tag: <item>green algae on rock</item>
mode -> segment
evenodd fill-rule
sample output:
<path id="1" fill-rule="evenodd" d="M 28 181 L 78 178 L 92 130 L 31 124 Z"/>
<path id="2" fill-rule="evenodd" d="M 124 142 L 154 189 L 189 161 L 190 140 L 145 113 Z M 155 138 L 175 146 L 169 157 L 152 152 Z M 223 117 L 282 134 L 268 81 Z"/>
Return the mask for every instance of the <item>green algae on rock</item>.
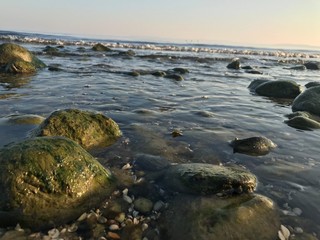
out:
<path id="1" fill-rule="evenodd" d="M 99 43 L 97 44 L 95 44 L 92 48 L 93 51 L 110 51 L 112 50 L 108 47 L 103 45 L 104 44 Z"/>
<path id="2" fill-rule="evenodd" d="M 105 116 L 101 114 L 87 111 L 83 111 L 76 109 L 67 109 L 63 110 L 59 110 L 52 113 L 38 128 L 33 131 L 32 135 L 37 136 L 63 136 L 71 139 L 75 141 L 85 148 L 89 148 L 97 146 L 108 146 L 112 144 L 121 136 L 121 132 L 118 125 L 112 119 Z"/>
<path id="3" fill-rule="evenodd" d="M 23 124 L 34 125 L 38 125 L 42 123 L 42 122 L 46 119 L 41 116 L 32 114 L 24 114 L 20 115 L 14 115 L 8 116 L 8 122 L 12 124 L 16 124 L 19 125 Z"/>
<path id="4" fill-rule="evenodd" d="M 187 164 L 177 164 L 165 169 L 163 175 L 160 180 L 166 187 L 168 187 L 174 191 L 196 194 L 202 194 L 209 195 L 207 194 L 225 193 L 227 194 L 253 192 L 257 185 L 257 177 L 245 169 L 235 166 L 221 166 L 209 164 L 195 163 L 189 163 Z"/>
<path id="5" fill-rule="evenodd" d="M 87 210 L 97 205 L 104 199 L 110 195 L 114 188 L 115 184 L 113 175 L 98 162 L 86 151 L 81 146 L 69 139 L 61 137 L 42 137 L 40 138 L 33 138 L 17 143 L 12 144 L 0 149 L 0 188 L 1 192 L 0 201 L 0 227 L 4 226 L 8 221 L 8 216 L 14 218 L 11 222 L 16 220 L 23 226 L 35 229 L 45 227 L 49 227 L 61 224 L 71 220 Z"/>
<path id="6" fill-rule="evenodd" d="M 178 239 L 200 240 L 215 239 L 225 239 L 232 240 L 245 239 L 249 240 L 264 239 L 277 239 L 278 230 L 280 226 L 279 218 L 276 207 L 272 200 L 262 195 L 250 194 L 245 194 L 224 198 L 220 198 L 213 196 L 178 196 L 168 204 L 169 208 L 161 215 L 161 222 L 160 235 L 161 239 L 173 240 Z"/>
<path id="7" fill-rule="evenodd" d="M 11 43 L 5 43 L 0 45 L 0 70 L 1 72 L 10 73 L 32 73 L 36 72 L 36 70 L 40 68 L 44 68 L 46 65 L 25 48 L 19 45 Z"/>
<path id="8" fill-rule="evenodd" d="M 233 152 L 236 153 L 241 153 L 254 156 L 259 156 L 268 154 L 271 150 L 277 147 L 278 146 L 269 139 L 265 137 L 259 136 L 261 137 L 253 137 L 244 139 L 240 139 L 236 138 L 231 142 L 231 146 L 233 147 Z"/>

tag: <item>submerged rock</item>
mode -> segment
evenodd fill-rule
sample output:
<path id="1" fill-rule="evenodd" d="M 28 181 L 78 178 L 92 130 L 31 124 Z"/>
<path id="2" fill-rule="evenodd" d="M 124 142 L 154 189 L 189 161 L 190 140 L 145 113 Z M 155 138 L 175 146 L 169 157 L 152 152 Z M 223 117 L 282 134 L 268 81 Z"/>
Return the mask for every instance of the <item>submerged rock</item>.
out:
<path id="1" fill-rule="evenodd" d="M 0 70 L 1 72 L 10 73 L 32 73 L 36 72 L 36 70 L 40 68 L 44 68 L 46 65 L 29 51 L 25 48 L 19 45 L 11 43 L 5 43 L 0 45 Z"/>
<path id="2" fill-rule="evenodd" d="M 16 124 L 23 124 L 38 125 L 42 123 L 42 122 L 46 119 L 42 117 L 42 116 L 30 114 L 26 114 L 22 115 L 12 115 L 8 117 L 8 119 L 9 123 Z"/>
<path id="3" fill-rule="evenodd" d="M 264 74 L 260 71 L 256 70 L 252 69 L 254 70 L 247 70 L 246 73 L 254 74 L 258 74 L 260 75 Z"/>
<path id="4" fill-rule="evenodd" d="M 231 146 L 233 147 L 233 152 L 236 153 L 243 153 L 249 155 L 256 156 L 265 155 L 269 153 L 272 149 L 276 148 L 277 145 L 274 143 L 269 139 L 265 137 L 250 137 L 252 138 L 240 139 L 237 138 L 231 142 Z"/>
<path id="5" fill-rule="evenodd" d="M 302 93 L 293 101 L 292 108 L 293 111 L 304 111 L 320 116 L 320 86 L 316 86 L 316 87 L 309 88 Z"/>
<path id="6" fill-rule="evenodd" d="M 244 195 L 222 198 L 211 196 L 194 197 L 190 196 L 179 196 L 169 203 L 169 209 L 162 214 L 161 219 L 160 237 L 167 240 L 186 239 L 190 240 L 221 239 L 235 240 L 244 239 L 248 240 L 265 239 L 277 239 L 277 235 L 280 224 L 279 218 L 276 207 L 272 200 L 264 196 L 260 195 L 244 194 Z"/>
<path id="7" fill-rule="evenodd" d="M 297 70 L 302 71 L 307 69 L 305 65 L 298 65 L 300 66 L 296 66 L 288 68 L 290 70 Z"/>
<path id="8" fill-rule="evenodd" d="M 252 192 L 255 188 L 257 184 L 256 176 L 242 168 L 234 166 L 233 167 L 229 166 L 227 167 L 209 164 L 195 163 L 191 163 L 189 164 L 183 164 L 173 165 L 170 167 L 165 169 L 163 176 L 160 177 L 160 182 L 171 189 L 171 190 L 185 193 L 200 194 L 208 195 L 209 194 L 224 193 L 228 194 Z"/>
<path id="9" fill-rule="evenodd" d="M 75 141 L 85 148 L 88 148 L 98 146 L 107 146 L 112 144 L 121 136 L 121 132 L 118 125 L 112 119 L 105 116 L 101 114 L 87 111 L 83 111 L 75 109 L 66 109 L 53 112 L 38 128 L 33 131 L 32 136 L 63 136 L 71 139 Z"/>
<path id="10" fill-rule="evenodd" d="M 290 120 L 285 121 L 286 124 L 292 127 L 299 129 L 305 130 L 320 129 L 320 123 L 314 120 L 307 117 L 301 116 L 297 116 L 295 117 L 288 119 Z"/>
<path id="11" fill-rule="evenodd" d="M 95 44 L 92 48 L 93 51 L 110 51 L 112 50 L 108 47 L 103 45 L 104 44 L 99 43 L 97 44 Z"/>
<path id="12" fill-rule="evenodd" d="M 299 85 L 293 81 L 290 81 L 281 80 L 277 81 L 271 81 L 261 84 L 260 85 L 256 87 L 255 92 L 260 95 L 268 97 L 281 98 L 290 98 L 294 99 L 296 97 L 301 93 L 301 89 L 300 85 Z"/>
<path id="13" fill-rule="evenodd" d="M 171 74 L 167 73 L 169 74 L 165 75 L 166 78 L 172 79 L 178 81 L 183 81 L 184 79 L 181 75 L 177 74 Z"/>
<path id="14" fill-rule="evenodd" d="M 141 169 L 145 171 L 158 171 L 170 166 L 170 162 L 166 159 L 160 156 L 158 156 L 147 154 L 139 154 L 135 157 L 134 161 L 134 165 Z"/>
<path id="15" fill-rule="evenodd" d="M 227 68 L 230 69 L 236 69 L 236 70 L 240 69 L 240 65 L 241 67 L 240 63 L 240 59 L 236 58 L 237 59 L 233 59 L 232 62 L 227 65 Z"/>
<path id="16" fill-rule="evenodd" d="M 4 148 L 0 149 L 0 188 L 1 192 L 0 199 L 0 227 L 6 226 L 10 222 L 15 224 L 18 222 L 24 226 L 35 229 L 54 226 L 64 223 L 78 216 L 90 208 L 98 204 L 112 192 L 115 185 L 112 174 L 101 165 L 87 152 L 74 141 L 61 137 L 42 137 L 40 138 L 34 138 L 10 145 Z"/>
<path id="17" fill-rule="evenodd" d="M 184 74 L 189 73 L 189 70 L 185 68 L 175 68 L 171 70 L 173 71 L 180 74 Z"/>

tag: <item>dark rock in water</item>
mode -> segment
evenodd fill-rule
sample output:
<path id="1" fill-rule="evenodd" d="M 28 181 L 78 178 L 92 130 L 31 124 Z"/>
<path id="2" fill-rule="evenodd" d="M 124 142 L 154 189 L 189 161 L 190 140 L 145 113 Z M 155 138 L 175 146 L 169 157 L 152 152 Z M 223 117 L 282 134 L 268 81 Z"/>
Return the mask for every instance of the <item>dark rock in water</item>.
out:
<path id="1" fill-rule="evenodd" d="M 314 120 L 307 117 L 301 116 L 297 116 L 295 117 L 288 119 L 290 120 L 285 121 L 285 123 L 292 127 L 299 129 L 306 130 L 319 129 L 320 127 L 320 123 Z"/>
<path id="2" fill-rule="evenodd" d="M 37 69 L 44 68 L 46 65 L 25 48 L 20 46 L 16 44 L 9 43 L 5 43 L 0 45 L 0 70 L 1 72 L 12 73 L 32 73 L 36 72 Z"/>
<path id="3" fill-rule="evenodd" d="M 308 88 L 315 87 L 316 86 L 320 86 L 320 82 L 310 82 L 306 84 L 305 87 Z"/>
<path id="4" fill-rule="evenodd" d="M 297 70 L 302 71 L 307 69 L 305 65 L 298 65 L 300 66 L 296 66 L 288 68 L 290 70 Z"/>
<path id="5" fill-rule="evenodd" d="M 265 137 L 250 137 L 252 138 L 241 139 L 237 139 L 237 138 L 231 142 L 231 146 L 233 147 L 233 152 L 236 153 L 241 153 L 254 156 L 259 156 L 268 154 L 271 150 L 277 147 L 278 146 L 269 139 Z"/>
<path id="6" fill-rule="evenodd" d="M 242 66 L 244 67 L 240 67 L 245 70 L 249 70 L 254 69 L 253 67 L 249 66 Z"/>
<path id="7" fill-rule="evenodd" d="M 264 79 L 256 79 L 252 81 L 248 87 L 251 91 L 255 91 L 256 88 L 262 84 L 268 82 L 270 82 L 270 80 Z"/>
<path id="8" fill-rule="evenodd" d="M 133 50 L 129 50 L 127 51 L 121 51 L 118 53 L 120 56 L 124 56 L 131 57 L 135 56 L 136 54 Z"/>
<path id="9" fill-rule="evenodd" d="M 55 72 L 60 71 L 61 71 L 63 70 L 59 67 L 54 65 L 50 65 L 49 67 L 48 65 L 48 70 L 51 71 L 57 71 Z"/>
<path id="10" fill-rule="evenodd" d="M 88 148 L 98 146 L 107 146 L 112 144 L 121 136 L 121 132 L 118 125 L 112 119 L 105 116 L 101 114 L 87 111 L 83 111 L 75 109 L 66 109 L 53 112 L 40 126 L 33 131 L 32 136 L 63 136 L 71 139 L 75 141 L 85 148 Z"/>
<path id="11" fill-rule="evenodd" d="M 165 168 L 170 166 L 170 162 L 166 159 L 162 157 L 148 154 L 139 154 L 135 157 L 134 161 L 134 165 L 141 169 L 145 171 L 157 171 L 165 169 Z"/>
<path id="12" fill-rule="evenodd" d="M 189 70 L 185 68 L 176 68 L 172 69 L 173 71 L 180 74 L 184 74 L 189 73 Z"/>
<path id="13" fill-rule="evenodd" d="M 153 76 L 161 77 L 165 77 L 166 76 L 166 72 L 162 71 L 155 71 L 151 73 Z"/>
<path id="14" fill-rule="evenodd" d="M 43 137 L 29 139 L 22 142 L 9 145 L 4 148 L 0 149 L 0 188 L 1 192 L 0 199 L 0 227 L 6 226 L 10 222 L 15 224 L 19 223 L 24 227 L 36 229 L 56 226 L 67 222 L 79 216 L 84 212 L 97 205 L 104 199 L 111 194 L 115 186 L 115 182 L 111 173 L 107 170 L 87 152 L 79 145 L 73 141 L 62 137 Z"/>
<path id="15" fill-rule="evenodd" d="M 203 194 L 207 195 L 209 194 L 224 193 L 228 194 L 253 192 L 257 184 L 256 176 L 241 167 L 227 167 L 209 164 L 195 163 L 188 164 L 183 164 L 173 165 L 166 169 L 163 175 L 160 179 L 161 183 L 163 184 L 171 190 L 185 193 L 198 194 Z"/>
<path id="16" fill-rule="evenodd" d="M 233 59 L 232 62 L 227 65 L 227 68 L 230 69 L 236 69 L 236 70 L 240 69 L 240 59 L 236 58 L 238 59 Z"/>
<path id="17" fill-rule="evenodd" d="M 247 73 L 254 74 L 258 74 L 260 75 L 264 74 L 260 71 L 256 70 L 249 70 L 247 71 L 245 72 Z"/>
<path id="18" fill-rule="evenodd" d="M 305 67 L 310 70 L 320 70 L 320 62 L 308 62 L 304 64 Z"/>
<path id="19" fill-rule="evenodd" d="M 103 45 L 103 44 L 97 43 L 99 44 L 95 44 L 92 48 L 93 51 L 113 51 L 108 47 Z"/>
<path id="20" fill-rule="evenodd" d="M 293 81 L 288 81 L 282 80 L 284 81 L 278 80 L 280 81 L 272 81 L 261 84 L 260 85 L 256 87 L 255 92 L 260 95 L 263 96 L 278 98 L 288 98 L 293 99 L 298 96 L 301 92 L 301 88 L 298 84 Z"/>
<path id="21" fill-rule="evenodd" d="M 177 74 L 169 74 L 164 77 L 178 81 L 183 81 L 184 79 L 181 75 Z"/>
<path id="22" fill-rule="evenodd" d="M 130 76 L 137 77 L 141 75 L 140 72 L 136 71 L 133 71 L 126 73 Z"/>
<path id="23" fill-rule="evenodd" d="M 304 111 L 320 116 L 320 86 L 316 86 L 316 87 L 309 88 L 302 93 L 294 100 L 292 105 L 292 109 L 294 112 L 299 111 Z"/>
<path id="24" fill-rule="evenodd" d="M 57 48 L 49 46 L 46 46 L 44 50 L 43 51 L 49 55 L 54 55 L 52 56 L 56 55 L 59 55 L 59 50 Z"/>
<path id="25" fill-rule="evenodd" d="M 311 114 L 307 112 L 299 111 L 295 112 L 288 114 L 284 115 L 289 119 L 299 116 L 299 117 L 312 118 Z"/>
<path id="26" fill-rule="evenodd" d="M 261 195 L 251 194 L 245 194 L 243 195 L 225 198 L 220 198 L 212 196 L 192 197 L 194 196 L 177 196 L 173 201 L 169 202 L 168 209 L 164 212 L 160 218 L 161 227 L 160 228 L 160 238 L 168 240 L 186 239 L 191 240 L 207 240 L 211 239 L 228 240 L 236 240 L 277 239 L 280 222 L 276 206 L 271 199 Z"/>

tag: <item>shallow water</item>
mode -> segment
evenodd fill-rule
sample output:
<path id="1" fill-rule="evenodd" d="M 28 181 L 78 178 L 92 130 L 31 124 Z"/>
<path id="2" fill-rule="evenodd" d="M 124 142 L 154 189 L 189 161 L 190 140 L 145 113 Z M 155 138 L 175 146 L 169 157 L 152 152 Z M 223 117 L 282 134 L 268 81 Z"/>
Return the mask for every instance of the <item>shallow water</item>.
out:
<path id="1" fill-rule="evenodd" d="M 293 80 L 302 85 L 312 81 L 320 81 L 319 71 L 300 71 L 284 69 L 309 60 L 320 61 L 320 51 L 299 51 L 210 46 L 194 46 L 126 42 L 103 41 L 117 51 L 135 50 L 136 55 L 132 57 L 121 55 L 117 52 L 105 53 L 91 51 L 91 47 L 97 40 L 76 40 L 63 36 L 59 41 L 51 36 L 34 36 L 32 41 L 25 36 L 2 34 L 1 43 L 11 39 L 26 47 L 33 52 L 48 65 L 57 65 L 62 71 L 51 71 L 44 69 L 33 75 L 0 76 L 0 116 L 1 146 L 26 136 L 26 132 L 35 126 L 7 125 L 6 117 L 13 114 L 37 114 L 46 117 L 54 110 L 66 108 L 75 108 L 99 111 L 112 118 L 119 124 L 124 136 L 116 145 L 97 153 L 103 163 L 108 165 L 108 160 L 115 157 L 129 162 L 137 153 L 145 153 L 163 156 L 174 162 L 234 163 L 245 166 L 259 178 L 258 192 L 273 199 L 284 212 L 282 218 L 283 224 L 288 224 L 294 227 L 302 227 L 306 233 L 314 233 L 320 236 L 320 174 L 319 143 L 320 131 L 304 131 L 291 128 L 284 123 L 285 114 L 291 113 L 290 101 L 282 101 L 254 95 L 247 87 L 253 79 Z M 261 135 L 267 137 L 279 146 L 266 156 L 255 157 L 234 153 L 228 143 L 236 137 L 243 138 Z M 190 73 L 184 74 L 184 81 L 179 81 L 151 75 L 130 76 L 126 73 L 135 70 L 160 70 L 165 71 L 177 67 L 189 68 Z M 263 75 L 248 74 L 243 70 L 230 70 L 225 67 L 234 57 L 239 57 L 243 66 L 250 65 L 262 71 Z M 46 44 L 64 44 L 60 56 L 47 55 L 44 51 Z M 173 138 L 171 132 L 175 129 L 182 130 L 183 136 Z M 290 216 L 294 207 L 303 210 L 300 216 Z M 48 39 L 43 42 L 38 39 Z"/>

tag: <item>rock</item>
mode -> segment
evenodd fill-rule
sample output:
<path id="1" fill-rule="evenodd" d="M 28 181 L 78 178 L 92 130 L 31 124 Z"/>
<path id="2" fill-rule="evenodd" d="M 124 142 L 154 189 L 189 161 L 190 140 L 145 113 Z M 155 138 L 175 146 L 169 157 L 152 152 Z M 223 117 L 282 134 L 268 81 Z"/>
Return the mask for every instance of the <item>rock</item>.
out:
<path id="1" fill-rule="evenodd" d="M 213 196 L 192 197 L 190 196 L 179 196 L 169 203 L 169 209 L 163 213 L 160 220 L 161 224 L 160 233 L 160 238 L 169 240 L 182 239 L 194 240 L 205 239 L 224 239 L 233 240 L 244 239 L 248 240 L 265 239 L 277 239 L 278 230 L 280 226 L 279 218 L 276 207 L 272 200 L 264 196 L 260 195 L 245 194 L 243 195 L 224 198 L 220 198 Z"/>
<path id="2" fill-rule="evenodd" d="M 44 119 L 46 119 L 41 116 L 30 114 L 25 114 L 23 115 L 12 115 L 10 116 L 8 122 L 14 124 L 24 124 L 37 125 L 41 124 L 44 120 Z"/>
<path id="3" fill-rule="evenodd" d="M 305 67 L 310 70 L 320 70 L 320 62 L 308 62 L 304 64 Z"/>
<path id="4" fill-rule="evenodd" d="M 60 55 L 59 49 L 55 47 L 47 46 L 46 46 L 44 50 L 43 50 L 46 54 L 54 56 L 56 56 Z"/>
<path id="5" fill-rule="evenodd" d="M 66 109 L 53 112 L 38 128 L 33 131 L 32 136 L 63 136 L 71 139 L 75 141 L 85 148 L 89 148 L 97 146 L 108 146 L 112 144 L 121 136 L 121 132 L 118 125 L 112 119 L 105 116 L 101 114 L 87 111 L 83 111 L 75 109 Z"/>
<path id="6" fill-rule="evenodd" d="M 145 214 L 151 212 L 153 208 L 153 202 L 151 200 L 141 197 L 137 198 L 134 202 L 134 208 L 138 211 Z"/>
<path id="7" fill-rule="evenodd" d="M 278 98 L 288 98 L 293 99 L 298 96 L 301 92 L 301 86 L 296 83 L 292 81 L 279 80 L 277 81 L 271 81 L 261 84 L 260 85 L 256 87 L 255 92 L 260 95 L 262 96 Z"/>
<path id="8" fill-rule="evenodd" d="M 177 73 L 180 74 L 184 74 L 189 73 L 189 70 L 185 68 L 175 68 L 171 70 L 174 70 L 172 71 Z"/>
<path id="9" fill-rule="evenodd" d="M 270 80 L 264 79 L 256 79 L 252 81 L 248 87 L 251 91 L 255 91 L 256 88 L 262 84 L 268 82 L 270 82 Z"/>
<path id="10" fill-rule="evenodd" d="M 255 189 L 257 182 L 256 176 L 240 167 L 232 166 L 227 167 L 209 164 L 193 163 L 188 164 L 180 164 L 171 166 L 165 170 L 163 176 L 160 177 L 160 182 L 174 191 L 195 194 L 214 194 L 223 192 L 227 194 L 238 193 L 251 192 Z"/>
<path id="11" fill-rule="evenodd" d="M 13 43 L 5 43 L 0 45 L 0 70 L 1 72 L 10 73 L 33 73 L 37 71 L 37 69 L 44 68 L 46 65 L 25 48 Z"/>
<path id="12" fill-rule="evenodd" d="M 129 50 L 127 51 L 119 51 L 118 54 L 120 56 L 128 57 L 132 57 L 136 55 L 136 54 L 133 50 Z"/>
<path id="13" fill-rule="evenodd" d="M 155 71 L 151 73 L 153 76 L 161 77 L 165 77 L 166 75 L 167 74 L 163 71 Z"/>
<path id="14" fill-rule="evenodd" d="M 159 156 L 156 156 L 148 154 L 139 154 L 135 157 L 134 164 L 134 165 L 145 171 L 158 171 L 170 166 L 170 162 L 164 158 Z"/>
<path id="15" fill-rule="evenodd" d="M 0 188 L 1 192 L 0 201 L 0 228 L 10 222 L 18 222 L 24 227 L 28 227 L 34 229 L 56 226 L 76 218 L 84 212 L 100 203 L 104 199 L 111 194 L 114 189 L 115 183 L 112 174 L 79 145 L 72 140 L 61 137 L 43 137 L 39 138 L 32 138 L 21 142 L 8 145 L 0 150 Z"/>
<path id="16" fill-rule="evenodd" d="M 255 156 L 259 156 L 268 154 L 271 150 L 277 147 L 278 146 L 269 139 L 265 137 L 250 137 L 252 138 L 240 139 L 237 138 L 231 142 L 231 146 L 233 147 L 233 152 L 236 153 L 243 153 L 249 155 Z"/>
<path id="17" fill-rule="evenodd" d="M 319 129 L 320 127 L 320 123 L 307 117 L 301 116 L 296 116 L 284 122 L 288 125 L 295 128 L 305 130 Z"/>
<path id="18" fill-rule="evenodd" d="M 108 47 L 107 47 L 100 43 L 96 44 L 92 47 L 93 52 L 94 51 L 102 51 L 107 52 L 105 51 L 110 51 L 112 50 Z"/>
<path id="19" fill-rule="evenodd" d="M 292 105 L 292 109 L 294 112 L 299 111 L 304 111 L 320 116 L 320 86 L 316 86 L 316 87 L 309 88 L 302 93 L 294 100 Z"/>
<path id="20" fill-rule="evenodd" d="M 254 74 L 258 74 L 262 75 L 263 73 L 261 71 L 255 70 L 247 70 L 246 73 Z"/>
<path id="21" fill-rule="evenodd" d="M 230 69 L 236 69 L 236 70 L 240 69 L 240 59 L 236 58 L 237 59 L 233 59 L 232 62 L 227 65 L 227 68 Z"/>
<path id="22" fill-rule="evenodd" d="M 308 88 L 315 87 L 316 86 L 320 86 L 320 82 L 310 82 L 306 84 L 305 87 Z"/>
<path id="23" fill-rule="evenodd" d="M 168 74 L 164 77 L 178 81 L 183 81 L 184 79 L 181 75 L 177 74 Z"/>
<path id="24" fill-rule="evenodd" d="M 302 71 L 307 69 L 305 65 L 298 65 L 300 66 L 296 66 L 288 68 L 290 70 L 297 70 Z"/>
<path id="25" fill-rule="evenodd" d="M 127 73 L 130 77 L 131 76 L 137 77 L 140 76 L 140 72 L 136 71 L 132 71 Z"/>
<path id="26" fill-rule="evenodd" d="M 254 69 L 253 67 L 249 66 L 242 66 L 244 67 L 240 67 L 245 70 L 249 70 Z"/>

